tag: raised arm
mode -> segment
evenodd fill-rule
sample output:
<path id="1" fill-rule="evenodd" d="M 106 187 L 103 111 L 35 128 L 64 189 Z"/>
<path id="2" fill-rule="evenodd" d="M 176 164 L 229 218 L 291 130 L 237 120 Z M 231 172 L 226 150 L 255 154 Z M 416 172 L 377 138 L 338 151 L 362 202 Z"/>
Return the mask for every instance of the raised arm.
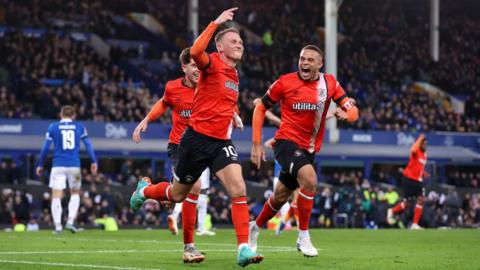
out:
<path id="1" fill-rule="evenodd" d="M 199 36 L 195 41 L 193 45 L 190 50 L 190 55 L 197 65 L 199 69 L 205 69 L 209 65 L 210 61 L 208 54 L 205 51 L 207 48 L 210 41 L 218 27 L 222 24 L 233 19 L 234 13 L 238 8 L 232 8 L 222 12 L 222 14 L 214 21 L 210 23 L 207 27 Z"/>
<path id="2" fill-rule="evenodd" d="M 413 145 L 412 144 L 411 151 L 412 153 L 416 154 L 420 148 L 420 146 L 425 138 L 425 136 L 423 133 L 419 135 L 419 136 Z"/>

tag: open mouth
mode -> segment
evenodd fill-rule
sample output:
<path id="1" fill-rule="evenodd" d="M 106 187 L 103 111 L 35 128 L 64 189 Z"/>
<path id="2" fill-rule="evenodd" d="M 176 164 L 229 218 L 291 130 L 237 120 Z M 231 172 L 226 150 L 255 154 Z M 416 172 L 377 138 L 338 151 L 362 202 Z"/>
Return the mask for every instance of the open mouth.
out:
<path id="1" fill-rule="evenodd" d="M 301 72 L 302 77 L 308 77 L 310 74 L 310 68 L 308 68 L 304 67 L 300 69 L 300 74 Z"/>

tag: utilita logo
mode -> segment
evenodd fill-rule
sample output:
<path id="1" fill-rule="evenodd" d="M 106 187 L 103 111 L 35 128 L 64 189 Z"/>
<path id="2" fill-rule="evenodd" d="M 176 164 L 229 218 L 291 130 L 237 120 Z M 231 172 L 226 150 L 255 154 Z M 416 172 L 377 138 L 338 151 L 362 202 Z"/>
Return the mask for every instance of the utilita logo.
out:
<path id="1" fill-rule="evenodd" d="M 117 139 L 126 138 L 127 136 L 127 129 L 123 126 L 122 125 L 116 126 L 115 125 L 111 123 L 107 123 L 105 126 L 105 136 L 108 138 Z"/>
<path id="2" fill-rule="evenodd" d="M 408 135 L 402 132 L 401 132 L 397 134 L 397 145 L 404 146 L 409 146 L 415 143 L 415 137 L 411 136 L 413 135 Z"/>
<path id="3" fill-rule="evenodd" d="M 191 116 L 192 110 L 182 110 L 178 112 L 181 118 L 190 118 Z"/>
<path id="4" fill-rule="evenodd" d="M 322 104 L 304 103 L 296 103 L 292 105 L 292 107 L 294 110 L 298 110 L 313 111 L 320 110 L 323 108 Z"/>

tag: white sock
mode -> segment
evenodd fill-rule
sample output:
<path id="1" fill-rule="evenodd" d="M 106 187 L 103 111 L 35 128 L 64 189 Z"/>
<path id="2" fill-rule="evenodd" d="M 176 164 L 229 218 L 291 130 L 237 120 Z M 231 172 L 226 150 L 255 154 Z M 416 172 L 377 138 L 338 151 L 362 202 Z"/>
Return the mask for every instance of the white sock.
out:
<path id="1" fill-rule="evenodd" d="M 80 198 L 79 194 L 75 194 L 71 195 L 68 207 L 68 219 L 67 224 L 72 225 L 73 225 L 78 212 L 79 207 L 80 203 Z"/>
<path id="2" fill-rule="evenodd" d="M 205 194 L 200 194 L 198 198 L 198 212 L 197 223 L 198 221 L 197 229 L 198 231 L 202 231 L 205 230 L 204 226 L 207 213 L 207 206 L 208 196 Z"/>
<path id="3" fill-rule="evenodd" d="M 182 203 L 176 203 L 174 208 L 171 214 L 177 221 L 179 215 L 182 211 Z"/>
<path id="4" fill-rule="evenodd" d="M 299 230 L 299 234 L 298 232 L 299 237 L 304 238 L 310 238 L 309 233 L 309 231 L 307 230 Z"/>
<path id="5" fill-rule="evenodd" d="M 51 205 L 51 211 L 55 227 L 55 230 L 62 230 L 61 215 L 62 217 L 62 207 L 60 198 L 52 198 Z"/>
<path id="6" fill-rule="evenodd" d="M 290 205 L 290 204 L 291 203 L 287 202 L 281 207 L 280 212 L 282 222 L 283 221 L 285 221 L 285 218 L 289 211 Z"/>
<path id="7" fill-rule="evenodd" d="M 146 198 L 145 197 L 144 191 L 146 187 L 144 187 L 140 189 L 139 193 L 142 198 Z"/>
<path id="8" fill-rule="evenodd" d="M 189 248 L 194 248 L 194 243 L 187 243 L 189 244 L 184 244 L 184 249 Z"/>

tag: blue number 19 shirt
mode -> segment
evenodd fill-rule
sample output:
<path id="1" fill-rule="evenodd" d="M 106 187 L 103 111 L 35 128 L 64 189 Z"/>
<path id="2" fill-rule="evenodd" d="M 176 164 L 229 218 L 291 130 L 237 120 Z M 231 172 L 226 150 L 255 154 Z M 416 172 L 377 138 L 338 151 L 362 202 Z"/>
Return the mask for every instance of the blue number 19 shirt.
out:
<path id="1" fill-rule="evenodd" d="M 53 141 L 54 147 L 53 163 L 51 167 L 80 167 L 80 159 L 79 155 L 80 147 L 80 141 L 83 141 L 92 163 L 96 163 L 96 158 L 91 144 L 88 138 L 87 132 L 85 128 L 82 124 L 73 121 L 69 119 L 62 119 L 61 121 L 50 124 L 50 125 L 46 134 L 46 138 L 40 155 L 38 166 L 43 167 L 43 165 L 51 144 Z"/>

